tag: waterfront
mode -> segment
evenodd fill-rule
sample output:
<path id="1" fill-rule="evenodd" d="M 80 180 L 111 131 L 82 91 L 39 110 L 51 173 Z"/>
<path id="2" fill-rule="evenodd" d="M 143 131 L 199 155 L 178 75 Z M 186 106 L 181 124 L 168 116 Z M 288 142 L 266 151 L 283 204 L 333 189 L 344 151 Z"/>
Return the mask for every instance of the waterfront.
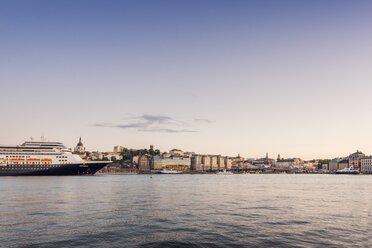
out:
<path id="1" fill-rule="evenodd" d="M 102 175 L 79 177 L 1 177 L 0 186 L 0 229 L 1 233 L 0 242 L 5 247 L 172 247 L 323 247 L 370 247 L 369 235 L 372 231 L 371 200 L 372 177 L 364 175 L 287 175 L 241 174 L 237 175 L 154 175 L 152 179 L 147 175 Z"/>

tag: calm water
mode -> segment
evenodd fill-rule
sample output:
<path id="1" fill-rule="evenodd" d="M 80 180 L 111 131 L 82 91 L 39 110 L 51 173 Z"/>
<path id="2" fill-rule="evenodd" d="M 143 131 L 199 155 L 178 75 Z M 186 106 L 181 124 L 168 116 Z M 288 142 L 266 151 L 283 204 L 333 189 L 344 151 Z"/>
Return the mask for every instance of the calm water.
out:
<path id="1" fill-rule="evenodd" d="M 332 175 L 154 175 L 152 179 L 147 175 L 98 175 L 82 177 L 0 177 L 0 247 L 176 247 L 367 247 L 371 247 L 372 221 L 371 213 L 372 203 L 372 176 Z"/>

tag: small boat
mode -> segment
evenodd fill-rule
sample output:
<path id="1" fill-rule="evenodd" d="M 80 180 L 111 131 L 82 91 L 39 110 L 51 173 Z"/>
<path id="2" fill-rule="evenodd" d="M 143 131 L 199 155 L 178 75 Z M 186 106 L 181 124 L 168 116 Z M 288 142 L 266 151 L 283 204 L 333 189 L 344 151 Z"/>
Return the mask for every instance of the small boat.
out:
<path id="1" fill-rule="evenodd" d="M 171 169 L 164 169 L 158 172 L 161 174 L 181 174 L 184 172 L 180 171 L 179 171 Z"/>
<path id="2" fill-rule="evenodd" d="M 223 171 L 220 171 L 215 174 L 219 175 L 233 175 L 233 173 L 232 172 L 228 172 L 224 169 Z"/>
<path id="3" fill-rule="evenodd" d="M 339 174 L 360 174 L 360 171 L 358 170 L 354 170 L 354 168 L 352 167 L 348 167 L 350 168 L 345 168 L 341 170 L 338 170 L 334 173 Z"/>

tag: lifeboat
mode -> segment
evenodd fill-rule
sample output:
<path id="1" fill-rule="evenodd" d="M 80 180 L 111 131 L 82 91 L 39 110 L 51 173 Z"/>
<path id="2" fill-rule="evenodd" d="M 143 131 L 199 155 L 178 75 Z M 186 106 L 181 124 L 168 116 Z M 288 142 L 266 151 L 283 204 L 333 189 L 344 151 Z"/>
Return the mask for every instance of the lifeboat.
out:
<path id="1" fill-rule="evenodd" d="M 52 162 L 52 160 L 50 159 L 42 159 L 41 162 Z"/>

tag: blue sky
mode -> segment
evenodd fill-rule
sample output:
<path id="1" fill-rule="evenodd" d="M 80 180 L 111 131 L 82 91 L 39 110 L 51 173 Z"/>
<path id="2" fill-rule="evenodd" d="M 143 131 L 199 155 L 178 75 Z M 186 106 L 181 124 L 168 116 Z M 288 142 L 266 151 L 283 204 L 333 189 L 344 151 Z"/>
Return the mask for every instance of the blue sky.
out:
<path id="1" fill-rule="evenodd" d="M 279 152 L 282 157 L 301 157 L 305 159 L 342 156 L 359 149 L 368 154 L 372 153 L 372 117 L 369 113 L 372 106 L 372 99 L 369 95 L 372 89 L 372 22 L 370 1 L 0 1 L 0 71 L 2 118 L 0 125 L 0 144 L 17 144 L 30 137 L 38 137 L 44 134 L 48 139 L 61 141 L 72 147 L 81 135 L 88 150 L 111 150 L 114 145 L 138 148 L 146 147 L 152 144 L 164 151 L 175 148 L 202 153 L 233 155 L 240 154 L 247 157 L 261 157 L 267 152 L 274 158 Z"/>

